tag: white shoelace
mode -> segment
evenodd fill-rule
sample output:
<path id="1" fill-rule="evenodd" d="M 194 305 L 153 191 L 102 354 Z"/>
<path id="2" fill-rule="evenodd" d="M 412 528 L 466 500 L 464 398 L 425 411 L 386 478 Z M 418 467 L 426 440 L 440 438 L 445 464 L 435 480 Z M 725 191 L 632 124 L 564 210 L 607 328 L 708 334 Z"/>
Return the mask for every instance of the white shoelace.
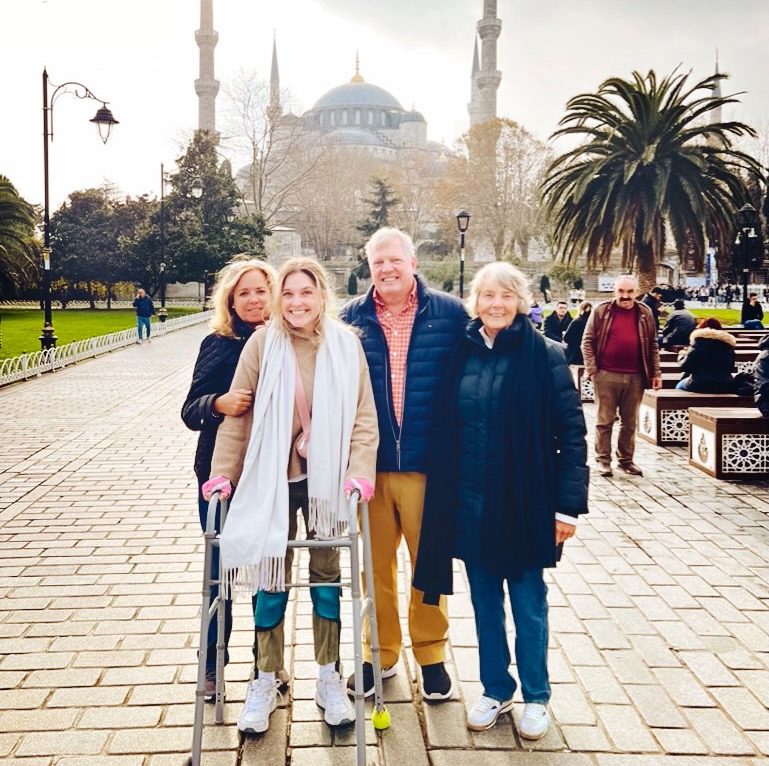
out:
<path id="1" fill-rule="evenodd" d="M 475 705 L 472 712 L 479 714 L 484 714 L 490 711 L 496 707 L 500 707 L 501 703 L 497 700 L 484 696 L 483 695 Z"/>
<path id="2" fill-rule="evenodd" d="M 249 687 L 245 705 L 246 710 L 251 713 L 259 712 L 270 707 L 273 694 L 273 690 L 276 695 L 280 696 L 278 689 L 280 682 L 276 679 L 272 680 L 268 679 L 256 678 Z"/>
<path id="3" fill-rule="evenodd" d="M 320 680 L 323 687 L 323 695 L 327 711 L 328 709 L 337 710 L 341 708 L 346 710 L 349 704 L 344 683 L 340 675 L 334 672 L 324 675 Z"/>
<path id="4" fill-rule="evenodd" d="M 547 709 L 546 705 L 539 703 L 527 703 L 524 709 L 523 718 L 530 719 L 538 723 L 546 713 Z"/>

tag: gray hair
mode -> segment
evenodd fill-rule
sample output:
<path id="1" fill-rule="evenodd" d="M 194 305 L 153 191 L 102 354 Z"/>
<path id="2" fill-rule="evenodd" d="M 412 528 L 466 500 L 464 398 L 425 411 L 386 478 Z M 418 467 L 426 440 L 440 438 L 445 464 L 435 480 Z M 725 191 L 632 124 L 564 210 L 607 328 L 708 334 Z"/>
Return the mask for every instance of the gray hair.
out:
<path id="1" fill-rule="evenodd" d="M 617 285 L 621 280 L 629 279 L 633 281 L 637 290 L 639 286 L 638 280 L 635 275 L 629 274 L 623 274 L 615 278 L 614 285 L 615 289 Z"/>
<path id="2" fill-rule="evenodd" d="M 528 314 L 533 300 L 527 276 L 520 270 L 508 262 L 498 261 L 486 265 L 477 272 L 471 284 L 469 297 L 467 301 L 467 309 L 472 317 L 477 317 L 477 304 L 478 296 L 484 288 L 490 285 L 502 287 L 511 291 L 518 297 L 518 303 L 517 312 L 523 314 Z"/>
<path id="3" fill-rule="evenodd" d="M 369 261 L 379 247 L 393 240 L 399 240 L 402 244 L 405 255 L 411 258 L 416 258 L 416 253 L 414 243 L 410 236 L 401 230 L 394 227 L 383 227 L 376 231 L 367 242 L 365 248 L 366 256 Z"/>

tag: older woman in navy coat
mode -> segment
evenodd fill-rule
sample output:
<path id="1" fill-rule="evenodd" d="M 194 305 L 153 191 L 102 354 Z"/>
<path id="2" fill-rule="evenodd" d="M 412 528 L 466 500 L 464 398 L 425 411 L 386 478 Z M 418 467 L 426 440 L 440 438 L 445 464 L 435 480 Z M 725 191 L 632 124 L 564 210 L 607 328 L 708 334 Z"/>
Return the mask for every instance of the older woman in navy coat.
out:
<path id="1" fill-rule="evenodd" d="M 425 603 L 435 603 L 439 595 L 452 593 L 452 558 L 463 559 L 470 587 L 478 636 L 483 695 L 468 714 L 467 726 L 473 731 L 492 727 L 501 713 L 511 711 L 517 683 L 509 671 L 511 657 L 505 629 L 504 586 L 506 582 L 516 629 L 515 658 L 525 707 L 518 723 L 519 733 L 527 739 L 539 739 L 548 731 L 550 688 L 547 667 L 548 625 L 544 568 L 556 566 L 563 542 L 574 534 L 578 516 L 587 512 L 588 473 L 584 415 L 562 349 L 538 333 L 527 317 L 531 299 L 525 275 L 508 263 L 496 262 L 481 269 L 473 280 L 469 305 L 472 320 L 450 363 L 439 398 L 431 441 L 424 516 L 413 586 L 423 592 Z"/>

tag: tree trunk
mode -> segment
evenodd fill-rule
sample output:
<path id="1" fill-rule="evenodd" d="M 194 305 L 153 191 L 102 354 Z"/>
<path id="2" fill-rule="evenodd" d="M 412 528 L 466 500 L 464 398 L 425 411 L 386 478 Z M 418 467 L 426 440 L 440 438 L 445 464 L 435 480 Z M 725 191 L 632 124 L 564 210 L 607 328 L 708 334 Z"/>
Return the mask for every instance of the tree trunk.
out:
<path id="1" fill-rule="evenodd" d="M 652 244 L 642 244 L 638 246 L 637 259 L 637 263 L 639 283 L 639 296 L 647 292 L 657 284 L 657 277 L 656 260 Z"/>

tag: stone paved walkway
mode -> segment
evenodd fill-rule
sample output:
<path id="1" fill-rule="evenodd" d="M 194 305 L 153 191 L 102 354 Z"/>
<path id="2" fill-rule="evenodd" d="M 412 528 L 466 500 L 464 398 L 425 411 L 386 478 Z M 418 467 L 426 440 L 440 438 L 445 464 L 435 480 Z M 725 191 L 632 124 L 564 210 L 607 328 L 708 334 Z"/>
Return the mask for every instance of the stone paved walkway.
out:
<path id="1" fill-rule="evenodd" d="M 204 327 L 179 332 L 0 391 L 0 686 L 0 760 L 8 766 L 179 766 L 190 750 L 202 551 L 191 468 L 196 436 L 182 426 L 179 415 Z M 637 455 L 647 477 L 593 478 L 591 512 L 556 572 L 549 574 L 554 727 L 540 743 L 522 743 L 508 714 L 490 731 L 476 735 L 465 728 L 465 706 L 479 695 L 477 652 L 470 603 L 459 572 L 459 593 L 451 599 L 451 673 L 458 682 L 456 698 L 441 705 L 424 705 L 415 682 L 413 656 L 406 648 L 398 677 L 385 682 L 393 726 L 379 739 L 369 732 L 371 761 L 386 766 L 757 766 L 769 751 L 769 632 L 767 580 L 767 483 L 720 483 L 688 467 L 684 450 L 665 450 L 640 442 Z M 250 669 L 253 632 L 246 604 L 236 604 L 233 661 L 227 668 L 226 726 L 215 727 L 209 707 L 204 741 L 206 765 L 322 766 L 355 763 L 352 732 L 331 735 L 315 707 L 309 596 L 302 589 L 289 605 L 291 691 L 264 737 L 240 739 L 235 724 Z M 352 669 L 350 619 L 345 617 L 344 662 Z M 401 566 L 404 588 L 410 574 Z"/>

